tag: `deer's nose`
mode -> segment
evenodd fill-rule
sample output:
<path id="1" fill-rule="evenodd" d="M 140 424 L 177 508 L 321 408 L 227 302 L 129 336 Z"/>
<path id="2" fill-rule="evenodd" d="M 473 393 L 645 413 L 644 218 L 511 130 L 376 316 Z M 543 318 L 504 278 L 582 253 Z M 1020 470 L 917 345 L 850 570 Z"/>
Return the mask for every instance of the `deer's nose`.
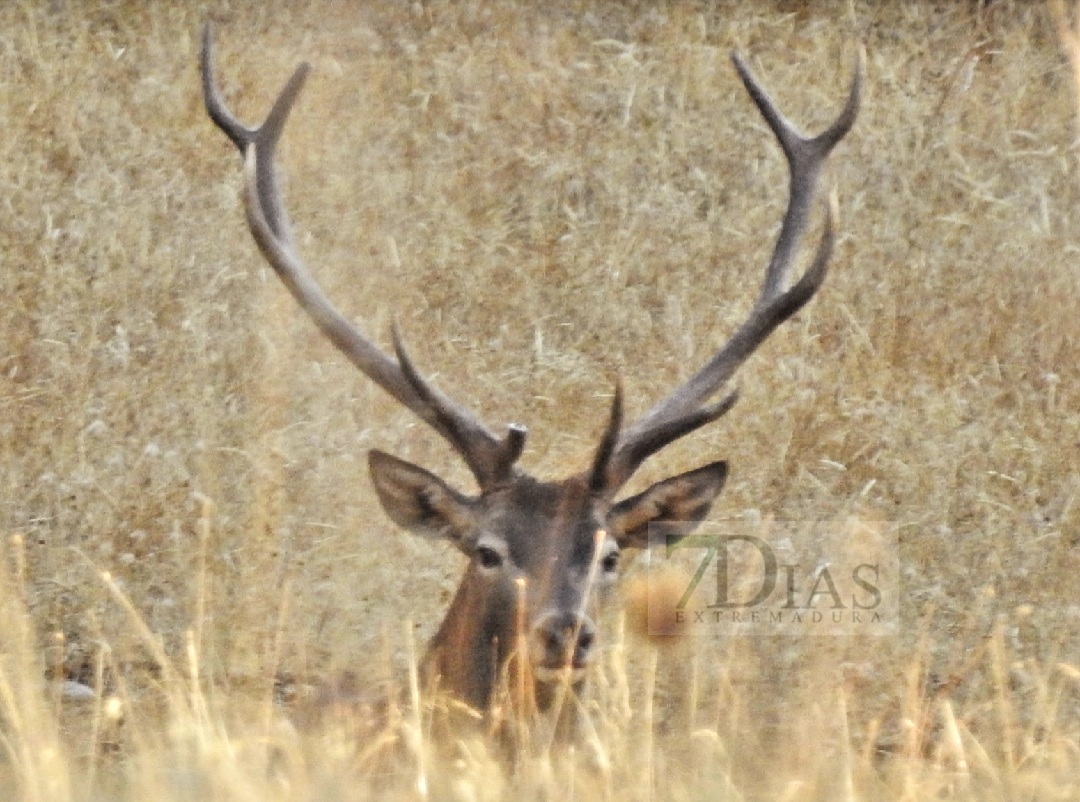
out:
<path id="1" fill-rule="evenodd" d="M 544 615 L 535 624 L 532 633 L 536 662 L 546 668 L 584 668 L 589 662 L 595 638 L 595 626 L 588 616 L 571 612 L 552 611 Z"/>

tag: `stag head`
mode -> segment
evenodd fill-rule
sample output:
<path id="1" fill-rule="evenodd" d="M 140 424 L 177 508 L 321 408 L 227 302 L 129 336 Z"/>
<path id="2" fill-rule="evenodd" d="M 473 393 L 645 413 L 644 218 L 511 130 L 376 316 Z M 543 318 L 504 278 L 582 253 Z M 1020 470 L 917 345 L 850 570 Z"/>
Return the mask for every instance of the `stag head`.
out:
<path id="1" fill-rule="evenodd" d="M 279 95 L 264 123 L 254 129 L 243 126 L 225 105 L 215 81 L 211 60 L 211 30 L 204 29 L 201 65 L 205 105 L 210 116 L 244 157 L 244 198 L 249 228 L 262 254 L 303 309 L 326 336 L 357 368 L 441 435 L 469 467 L 480 489 L 473 496 L 459 491 L 425 469 L 378 450 L 370 453 L 371 477 L 384 510 L 401 527 L 428 538 L 451 541 L 469 560 L 465 575 L 423 661 L 428 680 L 480 711 L 490 709 L 503 671 L 528 684 L 530 703 L 543 710 L 554 697 L 555 684 L 578 684 L 596 651 L 597 635 L 590 606 L 617 578 L 622 550 L 647 546 L 650 526 L 676 523 L 684 535 L 707 515 L 727 476 L 727 464 L 717 461 L 659 482 L 622 500 L 617 494 L 646 459 L 676 440 L 721 417 L 735 404 L 735 392 L 713 401 L 740 365 L 775 329 L 810 301 L 824 280 L 833 245 L 832 211 L 827 214 L 823 234 L 809 269 L 794 284 L 788 280 L 797 245 L 807 227 L 818 178 L 829 153 L 852 127 L 859 107 L 862 62 L 858 63 L 846 104 L 836 120 L 820 135 L 805 138 L 780 112 L 737 55 L 732 62 L 751 97 L 780 144 L 790 168 L 789 202 L 758 300 L 742 325 L 695 374 L 630 425 L 624 425 L 622 391 L 617 386 L 608 421 L 592 460 L 580 473 L 559 481 L 539 481 L 520 470 L 516 463 L 525 446 L 526 429 L 512 424 L 501 436 L 424 379 L 408 357 L 396 327 L 392 332 L 393 356 L 383 351 L 332 305 L 296 252 L 279 188 L 274 157 L 287 117 L 310 70 L 302 63 Z"/>

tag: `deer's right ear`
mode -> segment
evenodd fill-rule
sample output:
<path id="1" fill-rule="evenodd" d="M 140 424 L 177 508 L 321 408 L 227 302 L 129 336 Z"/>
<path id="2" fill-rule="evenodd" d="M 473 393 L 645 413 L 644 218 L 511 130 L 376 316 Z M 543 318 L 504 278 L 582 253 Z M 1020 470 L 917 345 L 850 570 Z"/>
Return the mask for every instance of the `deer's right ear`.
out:
<path id="1" fill-rule="evenodd" d="M 475 530 L 476 522 L 475 501 L 453 489 L 435 475 L 413 464 L 378 450 L 369 452 L 369 465 L 373 483 L 382 506 L 390 518 L 401 527 L 428 538 L 451 540 L 458 548 L 465 549 L 465 542 Z"/>

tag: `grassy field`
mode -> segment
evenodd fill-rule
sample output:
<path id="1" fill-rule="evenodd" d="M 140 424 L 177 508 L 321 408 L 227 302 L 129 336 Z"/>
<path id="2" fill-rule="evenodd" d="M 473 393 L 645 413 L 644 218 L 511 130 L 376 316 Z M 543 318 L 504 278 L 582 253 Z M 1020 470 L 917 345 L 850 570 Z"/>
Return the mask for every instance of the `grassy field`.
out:
<path id="1" fill-rule="evenodd" d="M 441 798 L 724 799 L 1076 799 L 1080 791 L 1080 193 L 1076 88 L 1042 2 L 680 2 L 168 3 L 30 1 L 0 4 L 0 720 L 0 793 L 17 800 Z M 650 461 L 637 484 L 720 458 L 733 465 L 714 522 L 872 520 L 899 544 L 899 627 L 880 637 L 816 637 L 700 626 L 670 650 L 627 637 L 614 610 L 590 704 L 596 733 L 574 749 L 522 759 L 508 777 L 479 740 L 432 752 L 410 709 L 377 737 L 353 738 L 346 726 L 299 732 L 284 702 L 342 670 L 401 682 L 453 592 L 463 561 L 451 548 L 403 535 L 383 516 L 367 478 L 366 451 L 383 447 L 468 487 L 467 474 L 438 439 L 343 363 L 263 266 L 243 223 L 239 158 L 203 113 L 197 70 L 199 24 L 215 20 L 219 75 L 236 110 L 255 121 L 299 60 L 315 66 L 280 154 L 300 247 L 332 298 L 384 345 L 395 316 L 423 369 L 492 424 L 528 423 L 524 468 L 547 477 L 584 467 L 620 375 L 634 415 L 699 366 L 752 304 L 785 202 L 785 168 L 727 59 L 738 48 L 793 119 L 811 131 L 832 118 L 844 95 L 858 47 L 867 50 L 861 118 L 828 170 L 839 201 L 838 246 L 826 287 L 740 371 L 741 401 L 725 419 Z M 65 680 L 100 691 L 85 700 L 55 692 Z"/>

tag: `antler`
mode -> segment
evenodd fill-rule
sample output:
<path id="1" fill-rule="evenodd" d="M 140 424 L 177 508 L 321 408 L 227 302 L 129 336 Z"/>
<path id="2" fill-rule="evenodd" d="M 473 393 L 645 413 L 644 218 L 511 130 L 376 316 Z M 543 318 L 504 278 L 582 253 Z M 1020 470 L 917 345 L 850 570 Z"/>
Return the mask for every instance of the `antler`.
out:
<path id="1" fill-rule="evenodd" d="M 296 252 L 281 194 L 274 160 L 275 150 L 288 116 L 311 67 L 302 62 L 284 87 L 264 122 L 256 128 L 246 128 L 226 106 L 216 85 L 212 64 L 212 29 L 208 23 L 203 29 L 201 67 L 204 101 L 209 116 L 239 149 L 244 158 L 244 198 L 249 228 L 262 254 L 303 309 L 329 340 L 364 374 L 442 435 L 465 461 L 483 490 L 510 478 L 524 445 L 526 432 L 523 426 L 511 425 L 505 437 L 499 439 L 477 417 L 425 381 L 414 368 L 405 351 L 395 326 L 393 336 L 396 361 L 383 352 L 333 306 Z"/>
<path id="2" fill-rule="evenodd" d="M 593 468 L 593 482 L 612 494 L 625 483 L 645 459 L 672 442 L 722 416 L 734 405 L 738 395 L 733 392 L 716 403 L 707 403 L 772 332 L 807 303 L 823 283 L 834 242 L 831 208 L 826 218 L 824 232 L 811 266 L 795 284 L 785 290 L 796 248 L 807 227 L 819 175 L 830 152 L 852 127 L 858 113 L 862 79 L 862 55 L 860 51 L 846 105 L 834 122 L 818 136 L 806 137 L 780 112 L 739 55 L 733 54 L 732 61 L 751 97 L 777 139 L 785 155 L 790 171 L 789 202 L 758 299 L 745 322 L 698 372 L 621 433 L 603 466 L 598 459 Z"/>

